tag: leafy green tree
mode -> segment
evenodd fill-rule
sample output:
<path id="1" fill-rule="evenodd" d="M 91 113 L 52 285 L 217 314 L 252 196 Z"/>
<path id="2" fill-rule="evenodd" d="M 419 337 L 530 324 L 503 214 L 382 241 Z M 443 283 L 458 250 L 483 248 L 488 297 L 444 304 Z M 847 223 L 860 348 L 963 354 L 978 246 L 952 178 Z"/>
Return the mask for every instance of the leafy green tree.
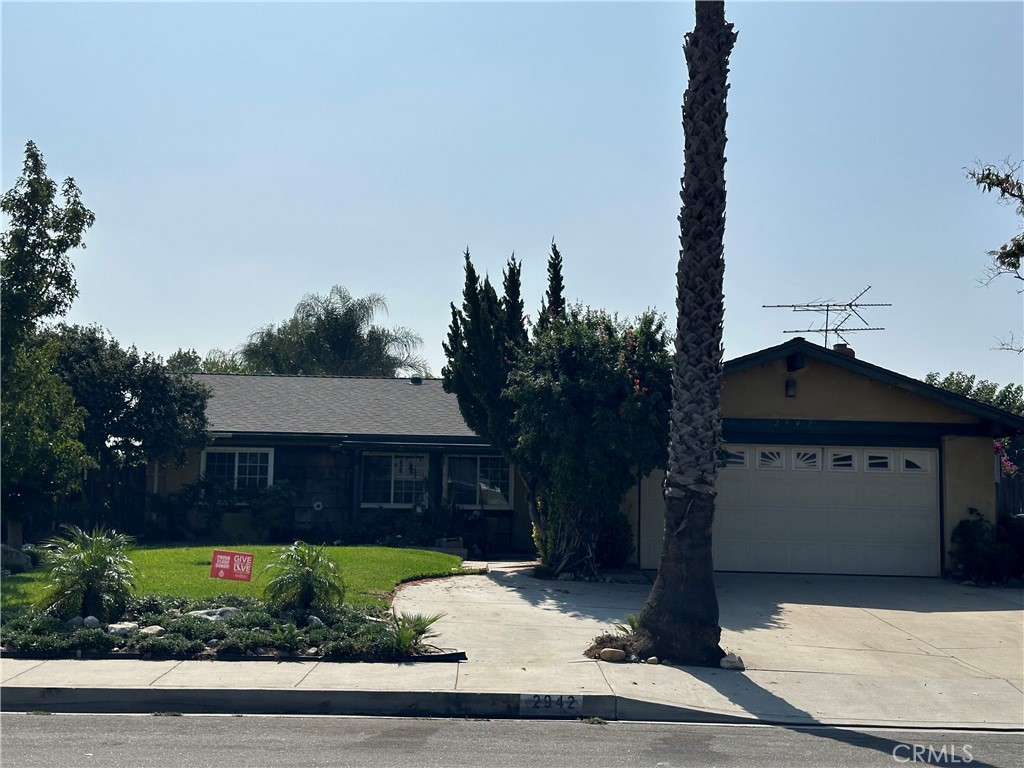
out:
<path id="1" fill-rule="evenodd" d="M 134 566 L 130 558 L 131 537 L 98 527 L 87 533 L 76 526 L 64 525 L 65 537 L 53 537 L 44 544 L 44 561 L 50 571 L 48 582 L 36 607 L 64 619 L 76 616 L 94 616 L 103 621 L 117 620 L 122 617 L 134 591 Z"/>
<path id="2" fill-rule="evenodd" d="M 296 610 L 301 611 L 335 608 L 343 603 L 345 594 L 344 581 L 335 564 L 327 555 L 324 546 L 317 546 L 296 540 L 291 546 L 280 549 L 278 559 L 265 569 L 271 576 L 265 587 L 265 594 L 268 601 L 279 610 L 288 611 Z"/>
<path id="3" fill-rule="evenodd" d="M 990 282 L 998 277 L 1006 275 L 1024 282 L 1024 274 L 1021 270 L 1021 259 L 1024 254 L 1024 184 L 1019 177 L 1021 164 L 1013 165 L 1007 160 L 1000 166 L 979 163 L 976 167 L 967 171 L 967 176 L 980 188 L 986 192 L 997 192 L 1000 204 L 1014 205 L 1019 218 L 1022 231 L 1012 237 L 998 248 L 989 252 L 992 262 L 987 272 L 986 282 Z M 1009 339 L 1001 341 L 998 348 L 1019 353 L 1024 352 L 1024 340 L 1019 341 L 1011 334 Z M 1024 287 L 1017 292 L 1024 293 Z"/>
<path id="4" fill-rule="evenodd" d="M 168 357 L 166 364 L 168 370 L 175 373 L 187 374 L 204 373 L 221 373 L 244 374 L 254 373 L 248 365 L 242 360 L 239 352 L 229 352 L 219 349 L 211 349 L 204 359 L 193 349 L 186 350 L 180 349 Z"/>
<path id="5" fill-rule="evenodd" d="M 669 404 L 671 399 L 667 340 L 661 320 L 649 312 L 630 325 L 602 312 L 575 307 L 564 308 L 537 331 L 533 345 L 512 375 L 505 395 L 515 407 L 513 422 L 517 438 L 513 459 L 542 467 L 545 480 L 544 527 L 535 535 L 544 563 L 554 573 L 595 573 L 599 533 L 605 520 L 614 515 L 625 492 L 643 475 L 665 462 Z"/>
<path id="6" fill-rule="evenodd" d="M 528 487 L 528 504 L 540 555 L 551 572 L 593 573 L 598 533 L 605 517 L 615 511 L 623 494 L 635 480 L 635 470 L 646 472 L 665 459 L 668 394 L 668 355 L 661 321 L 649 313 L 630 326 L 600 312 L 566 307 L 562 297 L 561 256 L 553 243 L 548 265 L 549 287 L 532 340 L 527 335 L 520 292 L 521 265 L 511 258 L 504 273 L 504 294 L 500 299 L 487 278 L 479 279 L 467 251 L 462 309 L 452 306 L 452 320 L 445 348 L 448 364 L 443 371 L 445 391 L 455 393 L 467 424 L 517 465 Z"/>
<path id="7" fill-rule="evenodd" d="M 564 314 L 566 309 L 566 303 L 564 297 L 564 282 L 562 274 L 563 260 L 553 239 L 551 247 L 551 252 L 548 263 L 548 287 L 538 317 L 537 328 L 542 331 L 548 323 Z"/>
<path id="8" fill-rule="evenodd" d="M 724 653 L 720 647 L 719 607 L 714 585 L 711 538 L 715 505 L 718 449 L 721 435 L 720 411 L 724 273 L 726 104 L 729 59 L 736 37 L 733 25 L 725 20 L 724 2 L 703 0 L 695 2 L 695 27 L 683 43 L 690 78 L 683 99 L 684 154 L 685 166 L 682 181 L 680 223 L 680 255 L 677 273 L 677 319 L 673 365 L 669 455 L 665 488 L 666 510 L 665 534 L 658 575 L 639 618 L 638 651 L 688 664 L 717 665 Z"/>
<path id="9" fill-rule="evenodd" d="M 20 546 L 23 529 L 31 530 L 44 527 L 54 520 L 56 499 L 78 489 L 83 472 L 90 463 L 80 437 L 86 413 L 76 402 L 69 386 L 53 373 L 57 352 L 57 344 L 38 341 L 23 344 L 14 351 L 3 380 L 2 439 L 0 443 L 2 454 L 2 498 L 0 502 L 10 544 Z"/>
<path id="10" fill-rule="evenodd" d="M 503 273 L 503 295 L 500 299 L 487 277 L 479 279 L 468 250 L 464 253 L 465 277 L 461 310 L 451 303 L 452 319 L 447 339 L 442 345 L 448 361 L 442 372 L 444 390 L 456 395 L 461 413 L 468 426 L 502 453 L 505 459 L 512 463 L 518 438 L 514 425 L 515 405 L 505 394 L 511 376 L 522 356 L 527 353 L 530 345 L 521 294 L 521 263 L 511 256 Z M 544 484 L 543 468 L 520 454 L 518 468 L 527 486 L 527 506 L 534 528 L 543 532 L 545 520 L 537 502 Z"/>
<path id="11" fill-rule="evenodd" d="M 480 281 L 468 251 L 464 252 L 465 278 L 462 310 L 451 305 L 452 320 L 447 339 L 443 346 L 448 362 L 442 371 L 445 392 L 456 394 L 463 415 L 471 430 L 486 438 L 509 459 L 516 440 L 512 430 L 513 404 L 502 396 L 510 375 L 528 344 L 521 294 L 521 264 L 511 257 L 504 272 L 504 295 L 500 300 L 488 277 Z"/>
<path id="12" fill-rule="evenodd" d="M 429 376 L 429 367 L 417 351 L 423 340 L 412 331 L 403 327 L 386 328 L 372 324 L 377 311 L 387 311 L 386 299 L 378 293 L 355 299 L 344 287 L 337 285 L 326 295 L 308 294 L 297 305 L 293 317 L 277 325 L 268 325 L 254 332 L 237 354 L 247 372 L 300 375 L 333 375 L 393 377 L 403 372 Z"/>
<path id="13" fill-rule="evenodd" d="M 926 383 L 981 402 L 1020 416 L 1024 416 L 1024 385 L 1016 384 L 1001 385 L 987 380 L 978 380 L 975 375 L 958 371 L 942 376 L 936 372 L 929 372 L 924 379 Z M 1015 473 L 1024 463 L 1024 437 L 999 439 L 997 451 L 1001 454 L 1002 471 L 1007 474 Z"/>
<path id="14" fill-rule="evenodd" d="M 65 179 L 61 189 L 64 205 L 59 204 L 57 183 L 47 177 L 43 156 L 32 141 L 26 144 L 23 172 L 13 187 L 0 198 L 0 209 L 9 222 L 0 239 L 0 354 L 2 358 L 2 373 L 6 374 L 11 355 L 31 334 L 41 319 L 64 315 L 77 295 L 72 263 L 68 255 L 71 250 L 85 247 L 83 233 L 94 223 L 95 217 L 82 203 L 80 191 L 72 178 Z"/>
<path id="15" fill-rule="evenodd" d="M 153 354 L 140 355 L 134 346 L 126 349 L 97 326 L 61 325 L 48 332 L 58 344 L 56 372 L 70 386 L 77 401 L 87 412 L 81 439 L 98 466 L 124 467 L 137 466 L 151 460 L 184 462 L 190 450 L 205 445 L 207 423 L 205 413 L 208 390 L 185 375 L 170 370 Z"/>
<path id="16" fill-rule="evenodd" d="M 19 543 L 22 526 L 45 522 L 54 512 L 55 497 L 75 490 L 87 459 L 77 436 L 83 416 L 65 385 L 53 374 L 54 349 L 34 336 L 41 320 L 65 314 L 77 294 L 69 252 L 84 245 L 83 234 L 94 223 L 94 215 L 82 204 L 80 192 L 73 179 L 67 177 L 60 191 L 64 204 L 58 199 L 58 184 L 47 177 L 45 161 L 32 141 L 26 144 L 22 175 L 0 200 L 0 207 L 6 222 L 0 241 L 0 419 L 2 423 L 2 512 L 10 542 Z"/>

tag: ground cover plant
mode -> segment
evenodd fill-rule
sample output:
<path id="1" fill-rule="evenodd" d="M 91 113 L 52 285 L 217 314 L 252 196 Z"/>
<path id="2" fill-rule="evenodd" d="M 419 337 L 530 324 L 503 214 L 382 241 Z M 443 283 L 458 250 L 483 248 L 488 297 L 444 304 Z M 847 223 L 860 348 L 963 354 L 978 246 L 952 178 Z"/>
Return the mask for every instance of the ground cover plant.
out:
<path id="1" fill-rule="evenodd" d="M 123 600 L 123 608 L 100 619 L 101 627 L 83 627 L 74 610 L 55 609 L 48 599 L 55 573 L 44 566 L 3 579 L 1 641 L 4 652 L 43 657 L 63 657 L 81 654 L 135 654 L 155 658 L 236 658 L 242 656 L 313 657 L 331 660 L 392 661 L 436 649 L 426 643 L 439 616 L 394 616 L 389 609 L 390 595 L 399 583 L 416 579 L 451 575 L 461 571 L 461 561 L 455 556 L 428 551 L 369 547 L 320 547 L 297 542 L 289 547 L 259 546 L 230 547 L 255 554 L 252 583 L 209 578 L 213 547 L 169 547 L 125 548 L 130 562 L 116 561 L 119 567 L 134 573 L 134 594 Z M 141 627 L 161 627 L 151 635 L 131 628 L 124 636 L 109 632 L 106 624 L 115 621 L 131 622 Z M 188 613 L 213 608 L 225 609 L 218 621 Z"/>

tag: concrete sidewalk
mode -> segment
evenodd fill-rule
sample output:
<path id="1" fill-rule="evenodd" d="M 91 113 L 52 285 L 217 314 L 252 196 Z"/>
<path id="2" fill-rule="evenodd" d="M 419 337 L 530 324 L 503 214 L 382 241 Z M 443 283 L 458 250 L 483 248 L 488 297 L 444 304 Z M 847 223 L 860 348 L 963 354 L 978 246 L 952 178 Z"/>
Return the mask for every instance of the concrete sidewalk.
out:
<path id="1" fill-rule="evenodd" d="M 601 717 L 605 719 L 956 728 L 1024 729 L 1024 593 L 1020 590 L 971 588 L 940 580 L 724 573 L 716 576 L 722 612 L 723 647 L 744 657 L 746 672 L 663 665 L 600 663 L 580 655 L 593 637 L 641 608 L 651 585 L 642 575 L 625 576 L 610 584 L 534 580 L 528 564 L 492 563 L 488 575 L 456 577 L 404 586 L 395 598 L 395 610 L 408 613 L 444 613 L 432 643 L 467 652 L 468 662 L 455 663 L 375 664 L 300 661 L 288 662 L 1 660 L 0 706 L 4 711 L 181 712 L 337 714 L 460 717 Z"/>

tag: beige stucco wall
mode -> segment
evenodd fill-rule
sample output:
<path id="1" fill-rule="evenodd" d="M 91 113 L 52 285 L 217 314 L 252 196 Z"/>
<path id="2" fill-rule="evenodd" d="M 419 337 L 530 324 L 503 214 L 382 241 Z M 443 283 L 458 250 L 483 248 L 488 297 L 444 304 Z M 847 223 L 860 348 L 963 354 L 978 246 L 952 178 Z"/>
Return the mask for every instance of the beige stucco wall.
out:
<path id="1" fill-rule="evenodd" d="M 723 418 L 766 419 L 818 419 L 829 420 L 970 423 L 975 421 L 974 417 L 923 397 L 850 372 L 811 358 L 806 358 L 805 368 L 788 373 L 785 360 L 779 360 L 728 375 L 724 379 L 721 401 L 721 410 Z M 785 397 L 785 382 L 789 377 L 796 381 L 796 397 Z"/>
<path id="2" fill-rule="evenodd" d="M 640 481 L 639 490 L 636 486 L 627 493 L 620 506 L 620 510 L 628 516 L 633 523 L 635 534 L 635 547 L 632 562 L 645 569 L 656 569 L 659 564 L 663 539 L 665 510 L 662 490 L 665 476 L 664 470 L 655 470 Z"/>
<path id="3" fill-rule="evenodd" d="M 958 522 L 968 517 L 968 507 L 974 507 L 991 522 L 995 523 L 997 467 L 991 438 L 946 436 L 942 442 L 943 460 L 944 528 L 946 552 L 948 556 L 951 532 Z"/>
<path id="4" fill-rule="evenodd" d="M 180 491 L 183 486 L 199 481 L 200 461 L 200 452 L 196 450 L 189 453 L 185 465 L 179 466 L 173 462 L 165 464 L 161 463 L 158 468 L 155 462 L 150 462 L 147 466 L 146 493 L 155 493 L 163 495 Z"/>

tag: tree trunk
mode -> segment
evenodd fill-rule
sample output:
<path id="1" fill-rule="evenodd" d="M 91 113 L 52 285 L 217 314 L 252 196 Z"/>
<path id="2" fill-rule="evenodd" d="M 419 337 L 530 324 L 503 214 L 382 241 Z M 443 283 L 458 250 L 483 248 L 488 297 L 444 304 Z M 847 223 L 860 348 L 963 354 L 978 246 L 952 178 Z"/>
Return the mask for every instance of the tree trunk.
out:
<path id="1" fill-rule="evenodd" d="M 717 666 L 724 653 L 720 648 L 719 609 L 714 587 L 711 551 L 711 532 L 715 499 L 707 494 L 689 494 L 666 499 L 666 531 L 658 575 L 647 602 L 640 616 L 640 626 L 646 634 L 644 647 L 637 649 L 645 655 L 653 655 L 682 664 Z"/>
<path id="2" fill-rule="evenodd" d="M 726 104 L 728 60 L 736 35 L 724 15 L 724 3 L 700 0 L 695 3 L 695 27 L 683 44 L 690 76 L 683 103 L 685 166 L 681 194 L 679 267 L 677 273 L 677 321 L 673 367 L 673 401 L 670 418 L 670 447 L 665 489 L 666 517 L 662 558 L 657 578 L 639 621 L 638 648 L 681 663 L 716 665 L 724 654 L 719 646 L 718 605 L 714 587 L 711 549 L 718 448 L 721 434 L 720 413 L 724 264 Z"/>

